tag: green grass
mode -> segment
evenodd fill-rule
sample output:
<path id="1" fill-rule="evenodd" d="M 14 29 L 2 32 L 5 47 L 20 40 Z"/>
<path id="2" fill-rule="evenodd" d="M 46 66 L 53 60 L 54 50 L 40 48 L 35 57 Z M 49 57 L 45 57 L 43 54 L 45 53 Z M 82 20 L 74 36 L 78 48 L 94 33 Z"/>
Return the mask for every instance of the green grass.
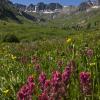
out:
<path id="1" fill-rule="evenodd" d="M 44 25 L 44 26 L 37 23 L 38 24 L 34 23 L 26 23 L 22 24 L 10 23 L 4 22 L 2 22 L 7 24 L 5 25 L 6 24 L 1 24 L 0 27 L 0 35 L 10 34 L 14 34 L 20 38 L 22 41 L 22 39 L 26 39 L 32 41 L 42 39 L 46 37 L 47 38 L 51 37 L 49 36 L 53 37 L 58 36 L 56 37 L 62 36 L 62 37 L 67 34 L 67 32 L 63 30 L 56 28 L 58 29 L 51 29 L 48 24 Z"/>
<path id="2" fill-rule="evenodd" d="M 16 100 L 16 94 L 23 84 L 25 84 L 26 80 L 29 75 L 33 75 L 35 79 L 36 86 L 38 86 L 37 93 L 39 95 L 40 88 L 39 87 L 37 84 L 38 78 L 38 74 L 34 69 L 35 63 L 34 65 L 31 61 L 31 58 L 34 56 L 38 58 L 38 62 L 35 62 L 41 65 L 41 71 L 44 71 L 49 79 L 51 76 L 52 71 L 57 70 L 58 70 L 57 62 L 60 60 L 62 60 L 64 64 L 63 65 L 61 70 L 59 71 L 64 70 L 64 69 L 69 61 L 73 59 L 75 62 L 76 63 L 78 72 L 76 77 L 78 78 L 79 77 L 79 73 L 83 71 L 88 71 L 92 73 L 93 73 L 92 79 L 95 80 L 92 92 L 93 92 L 92 96 L 92 100 L 99 100 L 100 85 L 99 85 L 100 69 L 99 71 L 100 65 L 99 61 L 100 53 L 100 40 L 96 38 L 98 38 L 98 33 L 88 33 L 84 35 L 84 33 L 78 33 L 67 37 L 72 39 L 72 42 L 67 44 L 66 39 L 58 39 L 60 40 L 55 39 L 51 41 L 49 40 L 41 41 L 37 41 L 33 43 L 23 43 L 17 44 L 11 43 L 13 44 L 2 43 L 0 46 L 0 63 L 1 67 L 0 74 L 0 84 L 0 91 L 1 95 L 0 98 L 4 98 L 4 100 L 12 98 Z M 80 93 L 78 89 L 79 89 L 78 81 L 75 82 L 73 79 L 75 77 L 71 76 L 71 80 L 70 89 L 68 92 L 70 93 L 70 96 L 67 96 L 71 99 L 69 100 L 77 100 L 77 98 L 81 98 L 81 94 Z M 85 54 L 85 50 L 88 48 L 91 48 L 94 52 L 94 54 L 92 58 L 88 58 Z M 28 58 L 26 62 L 23 64 L 20 59 L 22 57 L 23 57 L 25 56 Z M 89 97 L 87 97 L 83 96 L 82 98 L 88 98 L 88 100 L 91 100 L 91 96 Z M 4 92 L 5 90 L 9 90 L 9 91 L 6 95 Z M 95 65 L 91 66 L 89 64 L 91 63 L 95 63 Z M 36 100 L 36 95 L 33 95 L 33 98 Z M 74 49 L 72 50 L 69 49 L 74 46 Z M 15 57 L 17 58 L 13 58 L 12 55 Z M 72 88 L 74 88 L 73 92 L 72 89 Z M 77 95 L 76 93 L 77 91 Z"/>
<path id="3" fill-rule="evenodd" d="M 14 34 L 22 41 L 29 41 L 44 40 L 45 38 L 48 39 L 61 38 L 59 37 L 64 38 L 69 34 L 73 34 L 81 32 L 91 32 L 89 33 L 94 32 L 100 32 L 100 17 L 99 19 L 100 14 L 99 9 L 98 10 L 92 11 L 88 13 L 83 12 L 76 15 L 69 16 L 68 14 L 67 16 L 65 15 L 61 16 L 60 14 L 56 19 L 50 20 L 48 20 L 49 15 L 47 16 L 42 15 L 41 17 L 45 18 L 46 20 L 46 22 L 33 22 L 29 20 L 22 16 L 17 16 L 22 22 L 22 24 L 19 24 L 14 21 L 10 19 L 9 18 L 7 23 L 7 21 L 2 21 L 1 19 L 0 24 L 1 22 L 0 27 L 0 36 L 2 37 L 6 34 Z M 79 30 L 73 29 L 72 27 L 74 26 L 75 28 L 77 24 L 78 25 L 83 28 L 79 28 Z M 90 24 L 91 25 L 89 29 L 87 29 L 88 24 Z M 85 21 L 84 22 L 84 23 L 81 22 Z M 33 15 L 36 16 L 38 15 Z M 96 22 L 96 26 L 95 24 Z"/>

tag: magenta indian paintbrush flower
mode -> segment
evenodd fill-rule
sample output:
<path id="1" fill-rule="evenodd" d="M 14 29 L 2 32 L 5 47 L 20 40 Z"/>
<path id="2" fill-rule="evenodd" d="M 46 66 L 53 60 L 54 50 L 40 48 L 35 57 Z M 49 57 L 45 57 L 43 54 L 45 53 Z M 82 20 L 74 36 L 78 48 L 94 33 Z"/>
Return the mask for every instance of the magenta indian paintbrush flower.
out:
<path id="1" fill-rule="evenodd" d="M 67 87 L 68 83 L 71 73 L 71 68 L 72 67 L 68 66 L 67 67 L 63 73 L 62 74 L 58 71 L 54 71 L 52 74 L 52 76 L 50 80 L 46 80 L 46 77 L 44 73 L 41 73 L 39 77 L 39 82 L 42 84 L 40 84 L 42 88 L 42 93 L 39 97 L 39 100 L 49 100 L 47 99 L 52 100 L 57 100 L 55 99 L 59 100 L 63 99 L 61 98 L 67 96 L 66 91 L 67 93 Z M 44 98 L 45 97 L 47 98 Z"/>
<path id="2" fill-rule="evenodd" d="M 37 100 L 49 100 L 48 96 L 44 91 L 39 97 L 39 99 Z"/>
<path id="3" fill-rule="evenodd" d="M 64 72 L 62 74 L 62 80 L 65 84 L 69 84 L 68 83 L 71 73 L 71 68 L 67 67 L 69 68 L 66 68 Z"/>
<path id="4" fill-rule="evenodd" d="M 61 73 L 57 71 L 55 71 L 52 76 L 51 83 L 52 85 L 56 86 L 57 85 L 60 80 L 61 82 Z"/>
<path id="5" fill-rule="evenodd" d="M 46 80 L 46 76 L 45 73 L 42 72 L 39 76 L 39 81 L 41 88 L 41 90 L 44 90 L 44 85 Z"/>
<path id="6" fill-rule="evenodd" d="M 91 78 L 91 74 L 88 72 L 81 72 L 80 75 L 80 82 L 81 92 L 85 95 L 90 95 L 92 90 L 91 86 L 92 86 Z"/>
<path id="7" fill-rule="evenodd" d="M 50 98 L 53 98 L 49 100 L 53 100 L 57 99 L 57 100 L 64 95 L 65 95 L 65 87 L 63 86 L 65 86 L 62 80 L 62 76 L 60 72 L 57 71 L 53 73 L 51 81 L 50 94 Z"/>
<path id="8" fill-rule="evenodd" d="M 31 98 L 35 84 L 33 83 L 29 83 L 31 84 L 26 84 L 23 86 L 22 87 L 17 94 L 17 99 L 20 100 L 24 100 L 28 99 L 29 100 L 33 100 Z"/>
<path id="9" fill-rule="evenodd" d="M 44 92 L 49 93 L 50 91 L 51 85 L 51 81 L 50 80 L 46 80 L 44 86 Z"/>
<path id="10" fill-rule="evenodd" d="M 32 81 L 34 80 L 32 76 L 29 76 L 27 80 L 27 83 L 21 87 L 22 88 L 18 91 L 17 96 L 17 100 L 32 100 L 32 95 L 34 91 L 35 87 L 35 83 Z"/>
<path id="11" fill-rule="evenodd" d="M 33 82 L 34 82 L 34 80 L 33 76 L 29 76 L 27 80 L 28 83 Z"/>
<path id="12" fill-rule="evenodd" d="M 44 86 L 46 88 L 50 86 L 50 82 L 52 82 L 50 80 L 46 80 Z"/>

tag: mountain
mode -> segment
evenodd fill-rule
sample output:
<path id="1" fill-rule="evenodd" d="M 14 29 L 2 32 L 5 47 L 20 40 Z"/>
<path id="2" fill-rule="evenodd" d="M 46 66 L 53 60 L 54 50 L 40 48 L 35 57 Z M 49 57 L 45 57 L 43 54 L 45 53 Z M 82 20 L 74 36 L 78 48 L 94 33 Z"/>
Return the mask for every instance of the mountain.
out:
<path id="1" fill-rule="evenodd" d="M 15 20 L 19 21 L 17 17 L 15 16 L 18 14 L 17 10 L 13 5 L 13 3 L 8 0 L 0 0 L 0 19 L 3 19 L 9 17 Z"/>
<path id="2" fill-rule="evenodd" d="M 94 9 L 96 4 L 99 8 L 98 4 L 99 6 L 99 2 L 100 0 L 98 0 L 95 2 L 93 2 L 90 0 L 87 2 L 83 2 L 78 6 L 64 6 L 64 8 L 61 4 L 57 3 L 52 3 L 46 4 L 42 2 L 38 3 L 37 5 L 31 4 L 27 6 L 26 5 L 15 3 L 14 5 L 11 1 L 7 0 L 0 0 L 0 19 L 10 19 L 20 23 L 22 23 L 23 18 L 27 19 L 25 20 L 36 21 L 40 21 L 40 19 L 46 20 L 47 18 L 47 20 L 51 18 L 55 18 L 59 15 L 61 15 L 65 14 L 66 16 L 69 15 L 71 16 L 71 14 L 78 14 L 83 11 L 92 10 L 93 6 L 94 7 Z M 49 13 L 53 15 L 51 16 L 50 17 L 48 13 L 48 15 L 44 15 L 39 13 L 38 12 L 49 12 Z M 37 12 L 36 14 L 33 15 L 33 12 Z M 59 10 L 59 14 L 58 12 L 56 13 L 57 10 Z"/>
<path id="3" fill-rule="evenodd" d="M 89 0 L 88 2 L 82 2 L 79 6 L 79 10 L 82 11 L 86 10 L 90 8 L 95 4 Z"/>
<path id="4" fill-rule="evenodd" d="M 13 4 L 11 1 L 7 0 L 0 0 L 0 19 L 6 20 L 10 19 L 19 23 L 22 23 L 21 19 L 24 19 L 22 17 L 26 18 L 27 20 L 36 21 L 38 21 L 36 20 L 38 19 L 33 16 L 29 14 L 24 12 L 24 11 L 26 8 L 26 6 L 21 4 Z"/>
<path id="5" fill-rule="evenodd" d="M 32 4 L 31 4 L 25 9 L 28 11 L 34 11 L 36 6 Z"/>
<path id="6" fill-rule="evenodd" d="M 47 5 L 47 9 L 53 10 L 58 9 L 62 9 L 64 7 L 58 3 L 51 3 Z"/>
<path id="7" fill-rule="evenodd" d="M 25 5 L 20 4 L 16 3 L 15 2 L 14 6 L 21 11 L 25 11 L 25 10 L 27 6 Z"/>
<path id="8" fill-rule="evenodd" d="M 32 4 L 28 5 L 28 6 L 20 4 L 14 4 L 16 8 L 20 11 L 23 11 L 28 13 L 29 12 L 38 12 L 36 13 L 41 12 L 48 14 L 49 12 L 50 14 L 53 13 L 57 13 L 57 12 L 61 13 L 65 13 L 69 15 L 69 14 L 76 13 L 83 11 L 90 11 L 92 7 L 93 8 L 98 8 L 98 7 L 100 4 L 100 0 L 90 0 L 82 2 L 79 6 L 72 6 L 74 5 L 68 6 L 62 6 L 61 4 L 57 3 L 52 3 L 46 4 L 43 2 L 37 3 L 36 5 Z"/>
<path id="9" fill-rule="evenodd" d="M 89 11 L 92 9 L 90 8 L 99 8 L 100 6 L 100 0 L 87 0 L 89 1 L 82 2 L 79 6 L 79 11 Z M 88 10 L 88 9 L 89 9 L 90 10 Z"/>
<path id="10" fill-rule="evenodd" d="M 16 8 L 22 11 L 30 12 L 31 10 L 31 12 L 37 10 L 38 11 L 51 10 L 52 11 L 56 9 L 62 9 L 63 7 L 61 4 L 57 3 L 52 3 L 46 4 L 42 2 L 39 3 L 35 5 L 31 4 L 27 6 L 26 5 L 18 4 L 19 3 L 14 4 Z"/>

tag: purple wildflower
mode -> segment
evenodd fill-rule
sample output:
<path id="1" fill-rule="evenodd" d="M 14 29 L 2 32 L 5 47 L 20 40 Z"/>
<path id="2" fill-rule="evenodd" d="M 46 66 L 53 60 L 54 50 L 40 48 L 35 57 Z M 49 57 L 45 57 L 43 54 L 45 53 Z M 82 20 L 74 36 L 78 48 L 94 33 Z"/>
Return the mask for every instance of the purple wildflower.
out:
<path id="1" fill-rule="evenodd" d="M 39 97 L 39 99 L 37 100 L 49 100 L 48 95 L 46 93 L 42 93 Z"/>
<path id="2" fill-rule="evenodd" d="M 35 87 L 35 82 L 34 84 L 32 76 L 29 76 L 27 80 L 27 83 L 21 87 L 22 88 L 18 91 L 17 95 L 17 99 L 20 100 L 27 100 L 25 99 L 29 100 L 32 100 L 32 95 L 34 91 Z"/>
<path id="3" fill-rule="evenodd" d="M 46 77 L 45 73 L 42 72 L 39 76 L 39 81 L 41 88 L 42 91 L 44 89 L 44 85 L 46 80 Z"/>
<path id="4" fill-rule="evenodd" d="M 62 74 L 62 81 L 66 84 L 68 84 L 69 79 L 71 74 L 71 70 L 68 66 L 68 68 L 66 68 L 64 72 Z"/>
<path id="5" fill-rule="evenodd" d="M 55 71 L 52 76 L 51 83 L 54 87 L 55 86 L 59 83 L 60 80 L 61 82 L 61 73 L 57 71 Z"/>
<path id="6" fill-rule="evenodd" d="M 88 72 L 81 72 L 80 75 L 80 84 L 81 90 L 83 94 L 87 95 L 91 94 L 91 74 Z"/>
<path id="7" fill-rule="evenodd" d="M 28 83 L 33 82 L 34 82 L 34 80 L 33 76 L 29 76 L 27 80 Z"/>

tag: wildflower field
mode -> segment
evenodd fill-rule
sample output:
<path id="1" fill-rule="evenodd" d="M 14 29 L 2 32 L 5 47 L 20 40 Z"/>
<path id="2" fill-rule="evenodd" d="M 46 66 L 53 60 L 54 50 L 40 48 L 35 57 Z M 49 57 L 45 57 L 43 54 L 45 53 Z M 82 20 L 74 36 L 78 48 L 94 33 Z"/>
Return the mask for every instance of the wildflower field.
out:
<path id="1" fill-rule="evenodd" d="M 11 43 L 1 43 L 0 46 L 0 100 L 100 100 L 100 38 L 99 40 L 100 34 L 98 33 L 77 33 L 73 35 L 67 35 L 67 37 L 59 39 L 57 39 L 38 41 L 30 43 L 17 43 L 19 44 L 14 43 L 10 44 Z"/>
<path id="2" fill-rule="evenodd" d="M 100 100 L 100 9 L 99 9 L 88 12 L 82 12 L 70 15 L 63 14 L 59 15 L 54 19 L 50 18 L 53 16 L 43 16 L 44 21 L 31 21 L 27 19 L 23 16 L 19 14 L 15 16 L 20 19 L 21 23 L 19 23 L 10 18 L 0 19 L 0 100 Z M 37 18 L 40 16 L 41 19 L 43 17 L 38 14 Z"/>

